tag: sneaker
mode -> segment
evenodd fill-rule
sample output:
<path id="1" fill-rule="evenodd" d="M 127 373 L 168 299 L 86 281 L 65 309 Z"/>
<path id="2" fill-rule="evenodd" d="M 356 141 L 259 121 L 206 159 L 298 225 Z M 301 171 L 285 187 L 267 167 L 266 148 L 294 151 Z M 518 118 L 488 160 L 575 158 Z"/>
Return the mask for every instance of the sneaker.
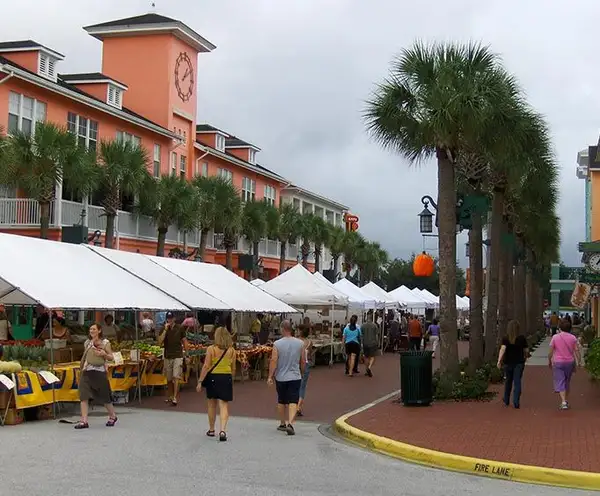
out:
<path id="1" fill-rule="evenodd" d="M 278 431 L 281 431 L 286 432 L 287 430 L 287 426 L 284 424 L 280 424 L 277 428 Z"/>
<path id="2" fill-rule="evenodd" d="M 366 372 L 365 376 L 366 374 L 369 377 L 373 377 L 373 373 L 372 373 L 371 369 L 367 369 Z"/>
<path id="3" fill-rule="evenodd" d="M 559 409 L 562 410 L 568 410 L 569 408 L 569 406 L 567 402 L 563 402 L 560 406 Z"/>
<path id="4" fill-rule="evenodd" d="M 293 426 L 290 424 L 288 424 L 286 428 L 286 431 L 288 436 L 292 436 L 295 435 L 295 431 Z"/>

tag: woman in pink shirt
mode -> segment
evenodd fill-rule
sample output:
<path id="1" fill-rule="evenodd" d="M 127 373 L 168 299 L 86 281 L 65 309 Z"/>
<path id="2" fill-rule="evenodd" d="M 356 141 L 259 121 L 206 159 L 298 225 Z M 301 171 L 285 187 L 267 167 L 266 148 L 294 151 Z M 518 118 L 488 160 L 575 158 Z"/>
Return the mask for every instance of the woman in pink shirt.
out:
<path id="1" fill-rule="evenodd" d="M 560 332 L 554 335 L 551 340 L 549 354 L 549 366 L 552 371 L 555 392 L 559 394 L 561 401 L 560 409 L 563 410 L 569 409 L 568 398 L 571 376 L 581 361 L 577 339 L 571 332 L 571 323 L 564 318 L 559 325 Z"/>

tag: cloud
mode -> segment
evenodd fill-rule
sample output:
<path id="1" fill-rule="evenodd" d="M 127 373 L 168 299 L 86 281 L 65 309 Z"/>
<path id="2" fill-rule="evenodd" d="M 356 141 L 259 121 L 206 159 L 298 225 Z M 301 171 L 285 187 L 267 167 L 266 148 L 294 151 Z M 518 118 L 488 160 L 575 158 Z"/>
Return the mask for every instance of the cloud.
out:
<path id="1" fill-rule="evenodd" d="M 199 120 L 212 123 L 262 147 L 260 162 L 305 187 L 350 205 L 367 237 L 381 242 L 393 256 L 406 256 L 423 248 L 416 215 L 421 211 L 420 196 L 436 193 L 436 170 L 433 162 L 416 168 L 368 140 L 360 113 L 375 84 L 386 76 L 391 58 L 414 40 L 482 40 L 503 56 L 507 68 L 516 74 L 531 103 L 549 118 L 561 171 L 562 260 L 573 265 L 579 260 L 576 244 L 584 238 L 584 184 L 575 175 L 577 151 L 597 141 L 600 98 L 594 84 L 600 71 L 596 66 L 595 20 L 600 13 L 600 4 L 591 0 L 549 4 L 543 0 L 461 1 L 426 0 L 410 3 L 387 0 L 251 0 L 180 0 L 176 2 L 156 2 L 159 13 L 178 18 L 216 44 L 215 52 L 199 56 Z M 148 12 L 150 1 L 116 1 L 90 2 L 22 0 L 2 5 L 4 16 L 12 20 L 3 26 L 3 39 L 33 38 L 68 55 L 61 71 L 92 71 L 100 68 L 100 43 L 80 30 L 84 25 Z M 457 250 L 460 263 L 465 265 L 463 234 Z"/>

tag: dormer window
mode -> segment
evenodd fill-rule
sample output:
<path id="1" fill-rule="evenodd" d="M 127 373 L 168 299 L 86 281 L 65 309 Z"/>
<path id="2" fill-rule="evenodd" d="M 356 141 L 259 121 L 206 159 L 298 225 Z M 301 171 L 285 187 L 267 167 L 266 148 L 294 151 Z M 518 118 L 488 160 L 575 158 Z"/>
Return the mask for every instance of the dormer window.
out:
<path id="1" fill-rule="evenodd" d="M 109 84 L 108 87 L 107 103 L 110 105 L 120 109 L 122 108 L 122 93 L 123 93 L 122 89 L 112 84 Z"/>
<path id="2" fill-rule="evenodd" d="M 251 164 L 256 164 L 256 150 L 252 149 L 250 149 L 249 152 L 249 157 L 248 162 Z"/>
<path id="3" fill-rule="evenodd" d="M 216 144 L 215 148 L 219 151 L 224 152 L 225 150 L 225 138 L 223 135 L 219 134 L 217 134 L 216 137 Z"/>
<path id="4" fill-rule="evenodd" d="M 56 81 L 57 77 L 56 68 L 57 59 L 54 57 L 40 50 L 38 57 L 38 74 L 44 77 L 53 81 Z"/>

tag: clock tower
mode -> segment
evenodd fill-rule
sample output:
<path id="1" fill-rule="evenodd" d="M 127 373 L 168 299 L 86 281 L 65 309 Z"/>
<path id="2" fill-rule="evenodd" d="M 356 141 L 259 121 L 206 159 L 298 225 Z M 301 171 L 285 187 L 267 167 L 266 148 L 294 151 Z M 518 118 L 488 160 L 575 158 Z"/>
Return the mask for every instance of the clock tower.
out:
<path id="1" fill-rule="evenodd" d="M 123 107 L 137 113 L 178 134 L 182 138 L 174 156 L 169 155 L 169 161 L 175 160 L 177 169 L 186 172 L 191 169 L 181 158 L 193 157 L 197 102 L 197 86 L 198 54 L 211 52 L 215 46 L 181 21 L 153 13 L 142 15 L 84 27 L 88 34 L 102 41 L 102 73 L 127 85 L 129 89 L 124 95 Z"/>

